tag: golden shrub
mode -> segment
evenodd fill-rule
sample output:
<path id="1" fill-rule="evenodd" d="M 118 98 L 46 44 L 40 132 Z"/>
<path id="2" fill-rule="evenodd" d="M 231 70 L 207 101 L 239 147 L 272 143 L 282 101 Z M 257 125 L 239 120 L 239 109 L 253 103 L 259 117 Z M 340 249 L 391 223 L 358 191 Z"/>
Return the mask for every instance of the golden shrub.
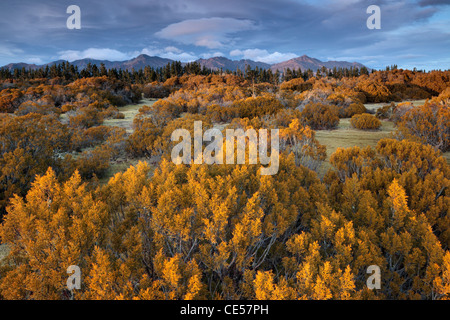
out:
<path id="1" fill-rule="evenodd" d="M 354 128 L 362 130 L 375 130 L 379 129 L 381 125 L 381 121 L 379 119 L 372 115 L 367 113 L 362 113 L 364 114 L 357 114 L 352 117 L 350 121 L 351 124 Z"/>

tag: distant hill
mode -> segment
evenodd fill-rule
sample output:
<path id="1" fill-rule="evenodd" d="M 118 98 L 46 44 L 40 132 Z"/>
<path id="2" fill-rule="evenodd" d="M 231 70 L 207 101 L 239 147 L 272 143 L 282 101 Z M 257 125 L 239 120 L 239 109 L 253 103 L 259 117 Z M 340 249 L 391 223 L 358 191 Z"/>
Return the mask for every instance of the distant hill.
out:
<path id="1" fill-rule="evenodd" d="M 75 66 L 80 70 L 84 69 L 89 63 L 94 64 L 98 67 L 103 63 L 107 69 L 113 69 L 111 68 L 132 70 L 133 68 L 136 70 L 142 69 L 148 66 L 155 68 L 159 68 L 165 66 L 174 60 L 159 57 L 155 56 L 150 56 L 142 54 L 137 57 L 130 60 L 122 61 L 117 61 L 99 60 L 87 58 L 73 61 L 70 63 Z M 26 68 L 24 69 L 31 69 L 35 70 L 43 67 L 50 66 L 54 64 L 59 64 L 67 61 L 64 60 L 59 60 L 47 64 L 41 65 L 30 64 L 22 63 L 13 63 L 6 65 L 2 67 L 10 70 Z"/>
<path id="2" fill-rule="evenodd" d="M 209 69 L 216 70 L 228 70 L 235 71 L 239 68 L 241 70 L 245 70 L 249 65 L 253 70 L 257 67 L 261 69 L 268 69 L 272 66 L 266 63 L 253 61 L 254 60 L 244 59 L 238 61 L 236 60 L 231 60 L 227 58 L 223 57 L 215 57 L 207 59 L 200 59 L 196 61 L 203 67 L 204 66 Z"/>
<path id="3" fill-rule="evenodd" d="M 19 69 L 25 68 L 26 69 L 36 70 L 43 67 L 50 66 L 54 64 L 59 64 L 66 61 L 62 60 L 58 60 L 47 64 L 41 65 L 32 64 L 22 63 L 11 63 L 2 67 L 10 70 Z"/>
<path id="4" fill-rule="evenodd" d="M 34 65 L 36 64 L 18 63 L 11 63 L 1 67 L 4 68 L 5 68 L 9 70 L 20 69 L 24 68 L 27 69 L 35 70 L 40 68 L 42 66 Z"/>
<path id="5" fill-rule="evenodd" d="M 288 68 L 292 70 L 295 69 L 299 69 L 299 68 L 303 71 L 310 69 L 315 71 L 325 66 L 326 68 L 331 69 L 335 67 L 338 68 L 360 68 L 365 67 L 364 65 L 356 62 L 338 61 L 331 61 L 323 62 L 317 59 L 304 55 L 303 56 L 291 59 L 290 60 L 275 64 L 271 66 L 271 70 L 275 72 L 278 69 L 281 73 Z"/>
<path id="6" fill-rule="evenodd" d="M 310 69 L 314 71 L 323 67 L 331 69 L 334 67 L 348 68 L 353 67 L 361 68 L 365 66 L 357 62 L 335 61 L 331 61 L 323 62 L 317 59 L 305 55 L 272 65 L 247 59 L 237 60 L 231 60 L 225 57 L 214 57 L 207 59 L 200 59 L 196 61 L 203 67 L 214 70 L 224 70 L 236 71 L 238 68 L 244 71 L 248 65 L 253 69 L 257 67 L 261 69 L 270 69 L 275 72 L 277 70 L 284 72 L 287 68 L 294 69 L 300 69 L 303 71 Z M 103 63 L 107 69 L 113 68 L 127 70 L 137 70 L 142 69 L 147 66 L 154 68 L 161 68 L 174 61 L 170 59 L 154 56 L 150 56 L 142 54 L 132 59 L 124 61 L 119 61 L 97 60 L 88 58 L 74 61 L 70 63 L 78 67 L 79 70 L 86 68 L 88 63 L 95 64 L 99 67 Z M 39 68 L 61 63 L 66 61 L 62 60 L 58 60 L 47 64 L 41 65 L 21 63 L 12 63 L 2 67 L 10 70 L 26 68 L 35 70 Z"/>
<path id="7" fill-rule="evenodd" d="M 130 60 L 122 61 L 115 61 L 101 60 L 87 59 L 77 60 L 70 63 L 77 66 L 79 70 L 86 68 L 88 63 L 94 64 L 98 67 L 103 63 L 107 69 L 114 69 L 132 70 L 133 68 L 136 70 L 143 69 L 147 66 L 149 66 L 156 69 L 165 66 L 174 60 L 172 60 L 158 57 L 154 56 L 150 56 L 142 54 L 137 57 Z"/>
<path id="8" fill-rule="evenodd" d="M 130 70 L 133 68 L 136 70 L 145 68 L 145 66 L 149 66 L 155 68 L 159 68 L 164 67 L 169 63 L 173 62 L 173 60 L 165 58 L 163 58 L 155 56 L 150 56 L 142 54 L 135 58 L 121 63 L 121 67 L 116 67 L 117 69 L 121 68 L 122 69 L 126 69 Z"/>

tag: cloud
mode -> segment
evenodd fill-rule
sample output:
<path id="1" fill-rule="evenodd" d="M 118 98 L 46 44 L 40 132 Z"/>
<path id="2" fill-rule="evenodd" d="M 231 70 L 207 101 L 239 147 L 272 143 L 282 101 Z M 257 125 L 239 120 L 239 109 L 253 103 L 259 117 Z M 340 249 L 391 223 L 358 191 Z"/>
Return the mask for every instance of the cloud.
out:
<path id="1" fill-rule="evenodd" d="M 14 62 L 22 62 L 24 58 L 25 54 L 25 51 L 12 45 L 3 43 L 0 43 L 0 67 L 5 64 L 8 64 Z"/>
<path id="2" fill-rule="evenodd" d="M 423 1 L 419 1 L 419 5 L 422 6 L 427 6 L 444 5 L 450 5 L 450 2 L 447 0 L 421 0 Z"/>
<path id="3" fill-rule="evenodd" d="M 210 52 L 201 54 L 200 57 L 204 59 L 208 59 L 214 57 L 224 57 L 225 55 L 225 54 L 219 51 L 215 52 Z"/>
<path id="4" fill-rule="evenodd" d="M 4 56 L 13 57 L 18 54 L 23 54 L 24 52 L 24 50 L 14 47 L 16 46 L 12 46 L 1 44 L 0 45 L 0 56 Z"/>
<path id="5" fill-rule="evenodd" d="M 151 56 L 157 56 L 178 61 L 187 62 L 193 61 L 198 59 L 198 56 L 191 52 L 186 52 L 174 46 L 168 46 L 162 49 L 154 47 L 148 47 L 138 51 L 124 52 L 115 49 L 103 48 L 90 48 L 81 51 L 75 50 L 69 50 L 58 52 L 59 56 L 58 59 L 73 61 L 88 58 L 98 60 L 121 61 L 128 60 L 136 57 L 141 54 L 145 54 Z"/>
<path id="6" fill-rule="evenodd" d="M 42 59 L 38 57 L 32 57 L 28 59 L 27 58 L 27 62 L 33 64 L 35 64 L 39 65 L 44 63 Z"/>
<path id="7" fill-rule="evenodd" d="M 192 52 L 185 52 L 177 47 L 169 46 L 163 49 L 152 47 L 145 48 L 139 52 L 134 52 L 134 56 L 141 54 L 145 54 L 151 56 L 158 56 L 164 58 L 175 60 L 175 61 L 188 62 L 195 61 L 199 57 Z"/>
<path id="8" fill-rule="evenodd" d="M 231 35 L 239 32 L 258 29 L 253 21 L 249 20 L 244 20 L 232 18 L 226 18 L 212 17 L 214 18 L 191 19 L 172 24 L 155 33 L 155 36 L 164 39 L 173 40 L 183 44 L 192 45 L 214 49 L 219 48 L 231 43 L 233 39 Z"/>
<path id="9" fill-rule="evenodd" d="M 289 60 L 298 56 L 293 53 L 284 53 L 276 52 L 270 53 L 266 50 L 258 49 L 249 49 L 243 50 L 235 49 L 230 52 L 230 57 L 241 57 L 244 59 L 249 59 L 270 64 L 278 63 L 284 61 Z"/>
<path id="10" fill-rule="evenodd" d="M 82 51 L 72 50 L 67 50 L 58 52 L 59 56 L 59 59 L 73 61 L 88 58 L 99 60 L 120 61 L 130 59 L 130 56 L 127 54 L 114 49 L 104 48 L 90 48 Z"/>
<path id="11" fill-rule="evenodd" d="M 169 46 L 163 49 L 167 52 L 179 53 L 182 53 L 182 50 L 176 47 L 172 46 Z"/>

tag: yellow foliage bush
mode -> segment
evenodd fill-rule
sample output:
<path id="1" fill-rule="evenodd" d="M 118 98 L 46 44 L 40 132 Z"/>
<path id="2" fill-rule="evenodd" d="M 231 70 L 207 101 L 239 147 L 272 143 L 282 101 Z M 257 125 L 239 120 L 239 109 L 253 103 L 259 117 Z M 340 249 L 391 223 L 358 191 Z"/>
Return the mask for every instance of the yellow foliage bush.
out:
<path id="1" fill-rule="evenodd" d="M 350 121 L 351 124 L 354 128 L 362 130 L 376 130 L 380 128 L 381 126 L 381 122 L 379 119 L 372 115 L 367 113 L 362 113 L 364 114 L 357 114 L 352 117 Z"/>

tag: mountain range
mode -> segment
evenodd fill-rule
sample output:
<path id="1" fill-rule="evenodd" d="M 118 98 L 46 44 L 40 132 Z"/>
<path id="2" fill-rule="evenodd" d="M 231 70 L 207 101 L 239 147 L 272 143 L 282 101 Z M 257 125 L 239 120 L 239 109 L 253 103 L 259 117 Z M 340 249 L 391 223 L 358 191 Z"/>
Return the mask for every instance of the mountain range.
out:
<path id="1" fill-rule="evenodd" d="M 214 57 L 207 59 L 202 59 L 196 60 L 200 65 L 213 70 L 224 70 L 236 71 L 237 69 L 244 70 L 249 65 L 253 70 L 256 66 L 261 69 L 271 69 L 274 73 L 278 69 L 281 73 L 288 68 L 292 69 L 300 69 L 303 71 L 310 69 L 315 71 L 323 67 L 330 69 L 335 68 L 361 68 L 366 66 L 356 62 L 338 61 L 328 61 L 324 62 L 305 55 L 275 64 L 269 64 L 247 59 L 237 60 L 233 60 L 223 57 Z M 86 68 L 88 63 L 95 64 L 99 67 L 103 63 L 108 70 L 113 68 L 127 70 L 135 69 L 136 70 L 142 69 L 147 66 L 154 68 L 162 68 L 175 60 L 142 54 L 135 58 L 124 61 L 119 61 L 97 60 L 88 58 L 74 61 L 70 63 L 78 67 L 79 70 Z M 12 63 L 2 67 L 11 70 L 24 68 L 33 70 L 48 66 L 65 62 L 64 60 L 58 60 L 47 64 L 41 65 L 21 63 Z"/>

